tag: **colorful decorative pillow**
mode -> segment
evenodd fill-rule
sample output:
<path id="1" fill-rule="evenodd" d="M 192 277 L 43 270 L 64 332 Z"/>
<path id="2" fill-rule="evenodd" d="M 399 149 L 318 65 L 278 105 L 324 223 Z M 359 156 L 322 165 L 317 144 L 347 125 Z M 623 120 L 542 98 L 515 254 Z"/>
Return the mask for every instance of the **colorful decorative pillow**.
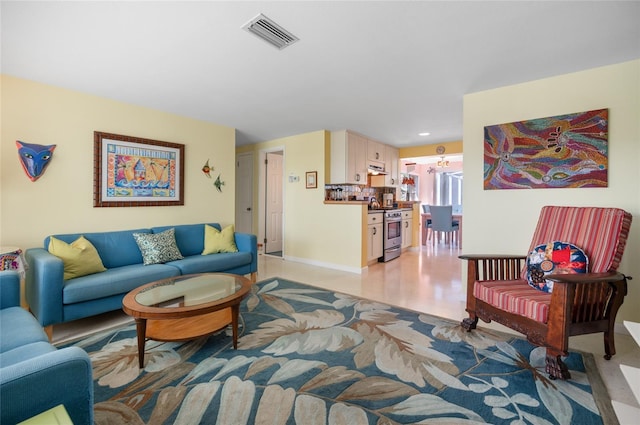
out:
<path id="1" fill-rule="evenodd" d="M 142 254 L 144 265 L 149 265 L 168 262 L 184 258 L 177 246 L 175 238 L 175 229 L 172 228 L 160 233 L 134 233 L 133 236 Z"/>
<path id="2" fill-rule="evenodd" d="M 64 280 L 67 280 L 91 274 L 102 272 L 106 270 L 96 249 L 84 236 L 81 236 L 70 244 L 67 243 L 54 237 L 50 237 L 48 251 L 52 254 L 62 259 L 64 267 Z"/>
<path id="3" fill-rule="evenodd" d="M 527 262 L 527 280 L 529 284 L 536 289 L 546 292 L 551 293 L 553 289 L 554 282 L 546 279 L 547 274 L 566 274 L 587 273 L 588 260 L 583 250 L 573 244 L 556 241 L 545 244 L 539 245 L 528 255 Z"/>
<path id="4" fill-rule="evenodd" d="M 204 248 L 202 255 L 225 252 L 238 252 L 238 249 L 235 243 L 234 232 L 234 225 L 229 225 L 220 231 L 216 228 L 205 224 L 205 233 Z"/>

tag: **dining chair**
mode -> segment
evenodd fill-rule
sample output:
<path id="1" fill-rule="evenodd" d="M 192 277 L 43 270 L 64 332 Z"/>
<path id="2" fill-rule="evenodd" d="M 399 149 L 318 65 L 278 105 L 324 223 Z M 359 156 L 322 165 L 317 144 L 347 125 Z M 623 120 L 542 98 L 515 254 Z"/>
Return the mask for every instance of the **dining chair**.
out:
<path id="1" fill-rule="evenodd" d="M 432 224 L 431 225 L 431 230 L 434 242 L 439 239 L 440 234 L 444 234 L 445 238 L 445 242 L 450 242 L 454 233 L 456 237 L 455 240 L 459 245 L 459 229 L 460 227 L 459 222 L 455 223 L 453 221 L 452 205 L 444 206 L 432 206 L 430 208 Z"/>
<path id="2" fill-rule="evenodd" d="M 422 245 L 426 245 L 426 241 L 430 238 L 430 232 L 431 228 L 432 220 L 431 218 L 427 218 L 422 225 L 423 225 L 422 232 Z M 426 204 L 422 204 L 424 205 L 421 205 L 423 214 L 429 214 L 430 212 L 430 206 Z"/>

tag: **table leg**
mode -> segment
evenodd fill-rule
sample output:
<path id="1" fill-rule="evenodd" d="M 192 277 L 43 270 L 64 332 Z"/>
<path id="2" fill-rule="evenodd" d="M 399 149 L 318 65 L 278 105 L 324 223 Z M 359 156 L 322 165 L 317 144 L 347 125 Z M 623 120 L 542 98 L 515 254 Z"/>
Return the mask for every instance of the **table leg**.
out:
<path id="1" fill-rule="evenodd" d="M 237 349 L 238 329 L 240 304 L 236 304 L 232 306 L 231 305 L 232 321 L 233 343 L 234 350 L 235 349 Z"/>
<path id="2" fill-rule="evenodd" d="M 147 319 L 137 318 L 135 319 L 137 331 L 138 352 L 139 362 L 139 368 L 142 369 L 144 368 L 144 357 L 146 338 L 146 329 Z"/>

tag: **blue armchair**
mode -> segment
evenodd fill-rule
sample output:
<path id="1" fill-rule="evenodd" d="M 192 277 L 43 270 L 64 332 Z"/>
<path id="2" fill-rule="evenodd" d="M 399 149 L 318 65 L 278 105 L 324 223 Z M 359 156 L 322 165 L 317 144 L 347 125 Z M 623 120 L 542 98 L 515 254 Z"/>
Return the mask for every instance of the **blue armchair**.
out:
<path id="1" fill-rule="evenodd" d="M 93 424 L 93 385 L 91 361 L 87 353 L 78 347 L 70 347 L 58 350 L 48 341 L 48 337 L 39 323 L 31 314 L 20 306 L 20 275 L 14 271 L 0 271 L 0 424 L 14 424 L 27 419 L 60 404 L 64 405 L 74 424 Z"/>

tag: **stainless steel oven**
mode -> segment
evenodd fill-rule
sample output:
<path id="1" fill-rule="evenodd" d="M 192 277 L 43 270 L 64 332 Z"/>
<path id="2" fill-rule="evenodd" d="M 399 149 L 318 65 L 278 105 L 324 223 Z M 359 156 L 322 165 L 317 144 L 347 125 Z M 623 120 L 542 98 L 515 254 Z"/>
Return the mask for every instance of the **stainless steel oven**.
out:
<path id="1" fill-rule="evenodd" d="M 391 210 L 386 210 L 384 214 L 383 229 L 383 247 L 384 253 L 380 260 L 384 262 L 394 259 L 400 256 L 401 252 L 402 238 L 402 215 L 401 210 L 395 209 Z"/>

